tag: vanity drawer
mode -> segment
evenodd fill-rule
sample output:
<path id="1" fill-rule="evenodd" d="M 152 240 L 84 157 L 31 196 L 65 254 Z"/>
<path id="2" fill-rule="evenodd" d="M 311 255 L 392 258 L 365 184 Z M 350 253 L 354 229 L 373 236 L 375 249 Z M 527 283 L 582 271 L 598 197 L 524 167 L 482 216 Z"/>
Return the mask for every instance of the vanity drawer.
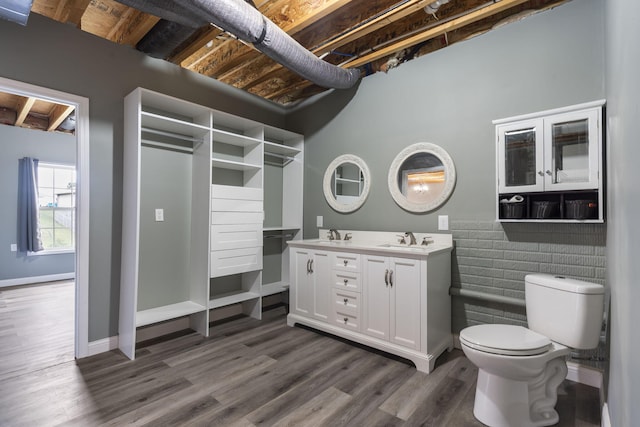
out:
<path id="1" fill-rule="evenodd" d="M 332 258 L 333 268 L 336 270 L 347 271 L 360 272 L 360 255 L 356 253 L 347 253 L 339 252 L 333 254 Z"/>
<path id="2" fill-rule="evenodd" d="M 349 314 L 336 313 L 334 324 L 337 326 L 347 329 L 358 331 L 360 330 L 360 325 L 359 318 Z"/>
<path id="3" fill-rule="evenodd" d="M 332 273 L 333 287 L 337 289 L 354 291 L 355 292 L 361 292 L 361 281 L 359 272 L 334 270 Z"/>
<path id="4" fill-rule="evenodd" d="M 332 289 L 332 294 L 333 300 L 332 300 L 335 313 L 347 315 L 358 318 L 360 311 L 360 294 L 354 292 L 336 289 Z"/>

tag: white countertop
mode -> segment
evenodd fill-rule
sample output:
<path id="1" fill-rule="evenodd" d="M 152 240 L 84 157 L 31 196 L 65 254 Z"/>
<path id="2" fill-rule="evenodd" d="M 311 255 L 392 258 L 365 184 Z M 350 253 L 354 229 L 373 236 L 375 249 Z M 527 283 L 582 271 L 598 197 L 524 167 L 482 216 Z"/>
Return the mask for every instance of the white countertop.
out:
<path id="1" fill-rule="evenodd" d="M 411 245 L 400 243 L 400 236 L 404 235 L 404 232 L 385 232 L 350 230 L 339 230 L 341 237 L 345 237 L 348 232 L 351 236 L 351 240 L 328 240 L 328 230 L 321 228 L 320 233 L 321 238 L 300 240 L 293 240 L 286 242 L 292 247 L 299 247 L 338 251 L 377 253 L 383 255 L 390 255 L 416 258 L 425 258 L 438 253 L 451 251 L 453 247 L 452 235 L 440 233 L 414 233 L 417 244 Z M 421 243 L 425 237 L 430 243 L 423 245 Z"/>

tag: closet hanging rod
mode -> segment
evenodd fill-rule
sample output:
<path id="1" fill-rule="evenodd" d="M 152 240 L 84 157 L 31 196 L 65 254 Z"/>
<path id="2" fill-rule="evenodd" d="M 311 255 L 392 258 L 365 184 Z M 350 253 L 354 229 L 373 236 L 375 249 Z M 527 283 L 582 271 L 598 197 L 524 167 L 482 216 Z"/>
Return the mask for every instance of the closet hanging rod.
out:
<path id="1" fill-rule="evenodd" d="M 178 145 L 149 140 L 143 139 L 141 141 L 141 145 L 150 147 L 163 149 L 173 151 L 192 154 L 194 149 L 190 147 L 183 147 Z"/>
<path id="2" fill-rule="evenodd" d="M 267 156 L 275 157 L 287 160 L 294 160 L 294 158 L 295 157 L 282 154 L 266 151 L 265 150 L 264 155 Z"/>
<path id="3" fill-rule="evenodd" d="M 198 138 L 176 133 L 164 131 L 152 128 L 140 127 L 141 131 L 173 138 L 193 142 L 202 142 L 202 137 Z"/>

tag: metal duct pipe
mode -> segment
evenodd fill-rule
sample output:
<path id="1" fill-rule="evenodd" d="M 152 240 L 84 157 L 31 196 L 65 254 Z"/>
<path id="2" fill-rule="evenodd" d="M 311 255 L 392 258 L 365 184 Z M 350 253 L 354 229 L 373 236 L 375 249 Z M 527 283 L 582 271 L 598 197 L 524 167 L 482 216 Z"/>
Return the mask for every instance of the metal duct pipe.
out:
<path id="1" fill-rule="evenodd" d="M 264 54 L 292 71 L 322 87 L 344 89 L 352 87 L 358 81 L 360 73 L 357 69 L 345 69 L 325 62 L 306 49 L 253 7 L 242 0 L 187 0 L 179 2 L 168 0 L 118 0 L 119 2 L 162 18 L 197 28 L 212 23 L 237 37 L 241 40 L 252 44 Z"/>

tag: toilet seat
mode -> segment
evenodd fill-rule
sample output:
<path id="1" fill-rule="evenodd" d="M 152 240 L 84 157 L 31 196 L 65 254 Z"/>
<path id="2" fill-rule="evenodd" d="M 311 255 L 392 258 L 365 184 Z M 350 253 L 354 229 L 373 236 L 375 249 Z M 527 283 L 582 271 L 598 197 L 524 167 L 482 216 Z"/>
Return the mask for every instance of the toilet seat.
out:
<path id="1" fill-rule="evenodd" d="M 462 330 L 459 337 L 461 342 L 467 346 L 476 350 L 495 354 L 511 356 L 527 356 L 538 355 L 546 352 L 551 346 L 551 340 L 545 336 L 530 330 L 521 326 L 496 324 L 486 324 L 469 327 Z"/>

